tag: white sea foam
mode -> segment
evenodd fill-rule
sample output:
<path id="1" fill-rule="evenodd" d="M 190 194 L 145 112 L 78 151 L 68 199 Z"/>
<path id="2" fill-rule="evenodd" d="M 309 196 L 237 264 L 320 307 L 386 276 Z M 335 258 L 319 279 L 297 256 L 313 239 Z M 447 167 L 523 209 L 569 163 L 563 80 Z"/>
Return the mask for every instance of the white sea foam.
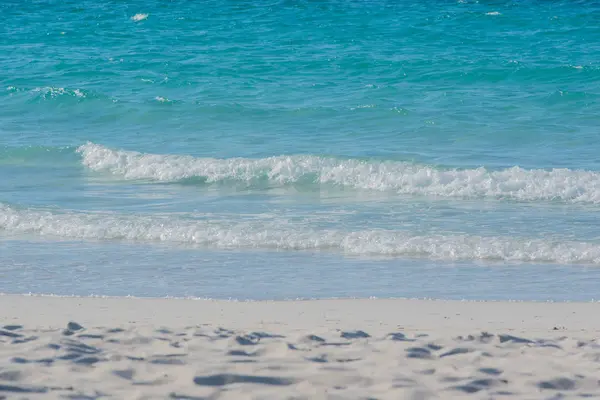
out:
<path id="1" fill-rule="evenodd" d="M 189 156 L 145 154 L 131 151 L 113 150 L 97 144 L 89 143 L 78 148 L 85 166 L 95 171 L 105 171 L 125 179 L 175 182 L 192 178 L 200 178 L 210 182 L 233 180 L 250 183 L 267 180 L 271 185 L 282 185 L 300 182 L 335 185 L 365 190 L 390 191 L 401 194 L 469 198 L 495 198 L 525 201 L 552 200 L 600 204 L 600 172 L 567 169 L 531 170 L 516 167 L 495 171 L 483 168 L 469 169 L 440 169 L 428 166 L 402 162 L 380 161 L 345 160 L 307 155 L 291 156 L 280 156 L 258 159 L 236 158 L 227 159 L 197 158 Z"/>
<path id="2" fill-rule="evenodd" d="M 59 96 L 71 96 L 81 98 L 85 98 L 86 94 L 78 88 L 73 90 L 60 87 L 37 87 L 31 91 L 35 93 L 40 93 L 41 97 L 45 99 L 50 98 L 55 98 Z"/>
<path id="3" fill-rule="evenodd" d="M 132 20 L 136 22 L 142 21 L 148 18 L 149 14 L 143 13 L 138 13 L 131 17 L 131 21 Z"/>
<path id="4" fill-rule="evenodd" d="M 222 218 L 195 219 L 169 215 L 132 215 L 105 213 L 52 212 L 36 210 L 19 210 L 0 204 L 0 229 L 13 233 L 23 233 L 83 239 L 99 239 L 178 243 L 225 249 L 239 248 L 294 250 L 332 251 L 352 255 L 373 255 L 419 257 L 443 260 L 500 260 L 524 262 L 544 262 L 600 264 L 600 244 L 596 243 L 509 237 L 486 237 L 466 235 L 416 235 L 406 232 L 379 229 L 352 231 L 333 229 L 318 229 L 305 224 L 295 224 L 283 219 L 272 218 L 247 220 Z"/>
<path id="5" fill-rule="evenodd" d="M 493 11 L 491 12 L 487 12 L 486 15 L 491 16 L 496 16 L 501 15 L 501 13 L 497 11 Z"/>

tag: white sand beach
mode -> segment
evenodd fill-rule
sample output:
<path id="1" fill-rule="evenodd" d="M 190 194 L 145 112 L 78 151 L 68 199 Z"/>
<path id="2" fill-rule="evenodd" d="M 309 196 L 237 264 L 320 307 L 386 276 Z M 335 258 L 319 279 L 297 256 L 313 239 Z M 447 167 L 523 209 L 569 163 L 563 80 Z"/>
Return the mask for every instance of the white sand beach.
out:
<path id="1" fill-rule="evenodd" d="M 238 302 L 203 300 L 113 298 L 92 298 L 1 295 L 0 303 L 0 398 L 145 399 L 361 399 L 506 398 L 531 399 L 600 397 L 600 303 L 473 302 L 421 300 L 325 300 L 270 302 Z"/>

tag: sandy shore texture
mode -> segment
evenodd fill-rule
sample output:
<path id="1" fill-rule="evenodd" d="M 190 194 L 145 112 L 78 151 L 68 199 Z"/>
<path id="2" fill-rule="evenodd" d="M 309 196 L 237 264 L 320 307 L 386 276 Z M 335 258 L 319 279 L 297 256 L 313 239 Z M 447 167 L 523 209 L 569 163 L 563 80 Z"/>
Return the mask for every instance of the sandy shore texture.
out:
<path id="1" fill-rule="evenodd" d="M 447 399 L 477 398 L 546 399 L 600 397 L 600 303 L 547 303 L 404 300 L 330 300 L 275 302 L 237 302 L 202 300 L 112 298 L 91 298 L 1 295 L 0 303 L 0 398 L 137 399 Z"/>

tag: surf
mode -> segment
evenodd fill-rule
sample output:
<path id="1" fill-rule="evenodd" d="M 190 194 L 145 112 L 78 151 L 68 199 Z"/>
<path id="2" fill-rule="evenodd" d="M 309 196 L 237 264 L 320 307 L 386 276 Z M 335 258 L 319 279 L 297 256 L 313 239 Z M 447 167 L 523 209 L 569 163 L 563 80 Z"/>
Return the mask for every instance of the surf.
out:
<path id="1" fill-rule="evenodd" d="M 32 234 L 49 237 L 95 240 L 112 240 L 177 244 L 220 249 L 253 249 L 295 251 L 326 251 L 355 256 L 376 256 L 422 258 L 451 261 L 456 260 L 478 260 L 524 262 L 543 262 L 569 264 L 600 264 L 600 243 L 527 237 L 483 236 L 463 234 L 418 234 L 407 231 L 383 229 L 344 230 L 340 228 L 325 229 L 305 223 L 293 222 L 281 217 L 269 218 L 257 216 L 251 219 L 214 215 L 195 216 L 148 214 L 129 214 L 109 212 L 78 212 L 62 210 L 19 209 L 5 204 L 0 206 L 0 231 L 12 234 Z"/>
<path id="2" fill-rule="evenodd" d="M 284 155 L 261 158 L 235 158 L 223 159 L 194 157 L 189 155 L 155 154 L 113 149 L 95 143 L 86 143 L 75 150 L 81 157 L 81 164 L 91 171 L 110 174 L 116 179 L 146 181 L 152 183 L 175 183 L 192 182 L 215 183 L 239 182 L 252 186 L 266 181 L 270 186 L 276 187 L 300 183 L 307 184 L 317 187 L 326 185 L 359 190 L 388 192 L 400 194 L 447 198 L 488 199 L 503 199 L 519 201 L 553 201 L 600 204 L 600 172 L 562 168 L 558 169 L 526 169 L 516 166 L 506 169 L 494 170 L 483 167 L 468 169 L 448 168 L 398 161 L 348 159 L 310 155 Z"/>

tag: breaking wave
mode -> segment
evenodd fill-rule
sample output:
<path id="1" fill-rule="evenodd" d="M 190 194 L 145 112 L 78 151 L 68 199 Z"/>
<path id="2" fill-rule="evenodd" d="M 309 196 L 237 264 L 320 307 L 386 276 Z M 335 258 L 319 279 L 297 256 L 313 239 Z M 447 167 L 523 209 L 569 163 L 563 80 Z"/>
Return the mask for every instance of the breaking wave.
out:
<path id="1" fill-rule="evenodd" d="M 468 235 L 417 235 L 407 232 L 379 229 L 352 231 L 337 229 L 319 229 L 306 224 L 292 223 L 284 219 L 273 218 L 246 220 L 208 217 L 204 218 L 194 218 L 177 215 L 133 215 L 110 213 L 81 213 L 65 211 L 55 212 L 30 209 L 21 210 L 5 205 L 0 205 L 0 229 L 10 233 L 29 234 L 80 239 L 109 240 L 122 240 L 175 243 L 202 246 L 221 249 L 244 249 L 330 251 L 351 255 L 415 257 L 443 260 L 495 260 L 499 261 L 600 264 L 600 243 L 509 237 L 487 237 Z"/>
<path id="2" fill-rule="evenodd" d="M 366 161 L 354 159 L 341 159 L 308 155 L 278 156 L 259 159 L 239 158 L 221 159 L 174 155 L 145 154 L 133 151 L 115 150 L 89 142 L 76 149 L 81 155 L 83 165 L 92 170 L 108 172 L 124 179 L 164 182 L 179 182 L 191 179 L 199 179 L 208 183 L 235 181 L 250 184 L 267 181 L 271 185 L 283 185 L 303 182 L 318 185 L 334 185 L 362 190 L 391 191 L 400 194 L 468 198 L 491 198 L 530 201 L 544 200 L 589 203 L 600 203 L 600 172 L 564 169 L 525 169 L 516 167 L 500 170 L 490 170 L 482 167 L 474 169 L 446 169 L 404 162 L 386 161 Z"/>

